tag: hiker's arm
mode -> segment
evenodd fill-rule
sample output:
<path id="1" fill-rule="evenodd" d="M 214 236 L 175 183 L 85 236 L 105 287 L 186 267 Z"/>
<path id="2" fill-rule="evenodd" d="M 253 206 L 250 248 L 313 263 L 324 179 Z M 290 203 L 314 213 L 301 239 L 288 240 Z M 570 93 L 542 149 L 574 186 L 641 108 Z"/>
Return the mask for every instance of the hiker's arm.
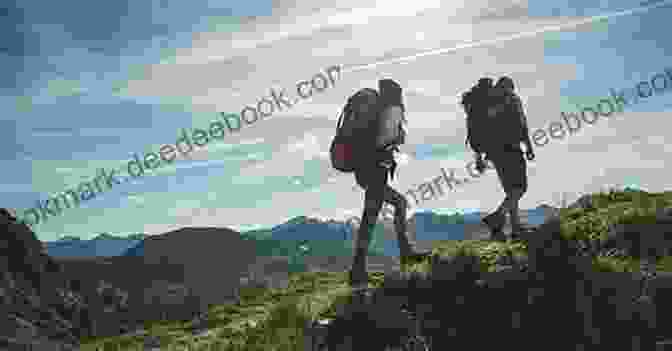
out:
<path id="1" fill-rule="evenodd" d="M 407 120 L 406 120 L 404 112 L 402 110 L 402 114 L 401 116 L 402 120 L 399 122 L 398 127 L 399 139 L 398 137 L 399 142 L 398 144 L 400 145 L 405 144 L 406 140 L 407 131 L 406 128 Z"/>
<path id="2" fill-rule="evenodd" d="M 517 114 L 521 120 L 521 124 L 523 127 L 523 140 L 520 140 L 525 143 L 526 149 L 529 152 L 533 150 L 528 127 L 527 120 L 522 103 L 522 99 L 516 97 L 514 105 Z"/>

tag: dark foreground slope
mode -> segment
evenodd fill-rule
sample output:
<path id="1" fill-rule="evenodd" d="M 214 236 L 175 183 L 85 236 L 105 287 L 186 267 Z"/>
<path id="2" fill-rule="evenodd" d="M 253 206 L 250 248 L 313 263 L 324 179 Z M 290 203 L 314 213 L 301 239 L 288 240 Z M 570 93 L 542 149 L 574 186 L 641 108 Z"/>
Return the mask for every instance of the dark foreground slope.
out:
<path id="1" fill-rule="evenodd" d="M 72 349 L 78 342 L 78 338 L 84 337 L 89 326 L 86 319 L 87 306 L 79 300 L 70 298 L 69 283 L 62 273 L 62 268 L 44 252 L 41 243 L 29 227 L 6 215 L 6 210 L 0 216 L 0 349 L 18 350 L 30 347 L 34 350 L 51 350 Z"/>
<path id="2" fill-rule="evenodd" d="M 420 314 L 425 336 L 430 338 L 435 350 L 445 350 L 459 345 L 474 350 L 486 350 L 497 348 L 521 350 L 555 349 L 572 350 L 654 350 L 657 341 L 672 338 L 669 310 L 672 299 L 672 259 L 669 255 L 672 247 L 672 197 L 670 193 L 652 194 L 635 191 L 613 192 L 591 196 L 561 212 L 561 217 L 551 220 L 520 242 L 498 244 L 485 242 L 460 243 L 452 248 L 439 248 L 432 260 L 416 267 L 416 272 L 403 277 L 387 277 L 370 304 L 346 303 L 339 313 L 331 312 L 336 321 L 332 329 L 340 346 L 334 350 L 363 350 L 364 340 L 377 340 L 368 344 L 368 350 L 383 350 L 386 344 L 399 342 L 389 335 L 404 335 L 404 324 L 390 321 L 403 319 L 398 307 L 404 303 Z M 364 309 L 365 313 L 359 314 L 353 312 Z"/>

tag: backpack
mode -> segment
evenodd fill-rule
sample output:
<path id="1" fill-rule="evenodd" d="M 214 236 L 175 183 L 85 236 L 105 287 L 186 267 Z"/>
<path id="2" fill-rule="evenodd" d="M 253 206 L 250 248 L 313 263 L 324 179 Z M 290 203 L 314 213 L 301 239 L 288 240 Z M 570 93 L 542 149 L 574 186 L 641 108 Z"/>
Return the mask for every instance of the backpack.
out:
<path id="1" fill-rule="evenodd" d="M 491 103 L 492 108 L 491 113 L 495 115 L 492 128 L 497 131 L 494 135 L 499 149 L 503 146 L 513 146 L 516 148 L 520 148 L 520 142 L 524 140 L 526 136 L 525 134 L 526 128 L 524 121 L 525 117 L 522 113 L 522 103 L 519 97 L 515 94 L 505 93 L 494 97 Z"/>
<path id="2" fill-rule="evenodd" d="M 478 97 L 473 95 L 473 91 L 465 94 L 466 103 L 463 102 L 467 116 L 467 137 L 466 141 L 471 147 L 474 152 L 481 153 L 502 148 L 507 145 L 516 145 L 523 140 L 524 125 L 522 123 L 521 117 L 516 109 L 515 104 L 520 102 L 519 98 L 515 95 L 512 95 L 491 89 L 486 96 Z M 474 98 L 479 99 L 480 101 L 473 102 Z"/>
<path id="3" fill-rule="evenodd" d="M 342 172 L 347 173 L 353 172 L 359 165 L 364 157 L 375 142 L 375 136 L 376 128 L 379 122 L 379 110 L 378 105 L 379 99 L 379 95 L 376 90 L 369 88 L 363 88 L 350 97 L 341 112 L 337 123 L 336 134 L 330 146 L 330 155 L 331 163 L 333 168 Z"/>
<path id="4" fill-rule="evenodd" d="M 482 96 L 477 96 L 484 93 L 473 89 L 463 95 L 462 104 L 467 117 L 467 136 L 465 141 L 465 145 L 469 145 L 474 152 L 482 153 L 486 147 L 487 136 L 485 132 L 488 127 L 486 124 L 488 101 Z"/>

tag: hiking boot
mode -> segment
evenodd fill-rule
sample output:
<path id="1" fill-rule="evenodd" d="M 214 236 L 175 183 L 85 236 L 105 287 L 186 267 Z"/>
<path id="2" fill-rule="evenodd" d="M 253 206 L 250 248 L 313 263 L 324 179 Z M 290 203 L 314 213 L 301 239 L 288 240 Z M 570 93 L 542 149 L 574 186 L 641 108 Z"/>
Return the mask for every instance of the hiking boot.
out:
<path id="1" fill-rule="evenodd" d="M 368 275 L 366 271 L 356 270 L 350 269 L 348 272 L 348 281 L 350 286 L 354 288 L 364 288 L 368 286 Z"/>
<path id="2" fill-rule="evenodd" d="M 518 225 L 512 228 L 511 239 L 514 240 L 523 240 L 522 236 L 531 232 L 534 231 L 534 227 L 527 225 Z"/>
<path id="3" fill-rule="evenodd" d="M 431 250 L 410 250 L 410 251 L 406 253 L 402 253 L 400 256 L 400 261 L 401 265 L 414 262 L 419 262 L 430 256 L 431 256 L 432 252 Z"/>

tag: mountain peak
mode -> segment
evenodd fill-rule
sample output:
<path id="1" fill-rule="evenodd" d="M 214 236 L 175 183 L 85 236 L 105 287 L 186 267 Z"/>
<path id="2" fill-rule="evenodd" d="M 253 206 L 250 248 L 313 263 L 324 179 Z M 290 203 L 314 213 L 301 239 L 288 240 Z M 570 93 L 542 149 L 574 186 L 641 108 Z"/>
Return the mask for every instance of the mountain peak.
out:
<path id="1" fill-rule="evenodd" d="M 286 222 L 283 224 L 288 225 L 309 224 L 316 224 L 327 223 L 331 222 L 335 223 L 337 221 L 331 220 L 327 220 L 319 218 L 306 216 L 305 215 L 301 215 L 301 216 L 294 217 L 290 219 Z"/>
<path id="2" fill-rule="evenodd" d="M 125 237 L 128 239 L 135 240 L 143 240 L 149 236 L 149 235 L 142 233 L 138 233 L 134 234 L 131 234 Z"/>
<path id="3" fill-rule="evenodd" d="M 70 235 L 65 235 L 56 241 L 81 241 L 82 239 L 76 236 Z"/>
<path id="4" fill-rule="evenodd" d="M 120 239 L 120 237 L 114 236 L 108 233 L 101 233 L 92 240 L 109 240 Z"/>

